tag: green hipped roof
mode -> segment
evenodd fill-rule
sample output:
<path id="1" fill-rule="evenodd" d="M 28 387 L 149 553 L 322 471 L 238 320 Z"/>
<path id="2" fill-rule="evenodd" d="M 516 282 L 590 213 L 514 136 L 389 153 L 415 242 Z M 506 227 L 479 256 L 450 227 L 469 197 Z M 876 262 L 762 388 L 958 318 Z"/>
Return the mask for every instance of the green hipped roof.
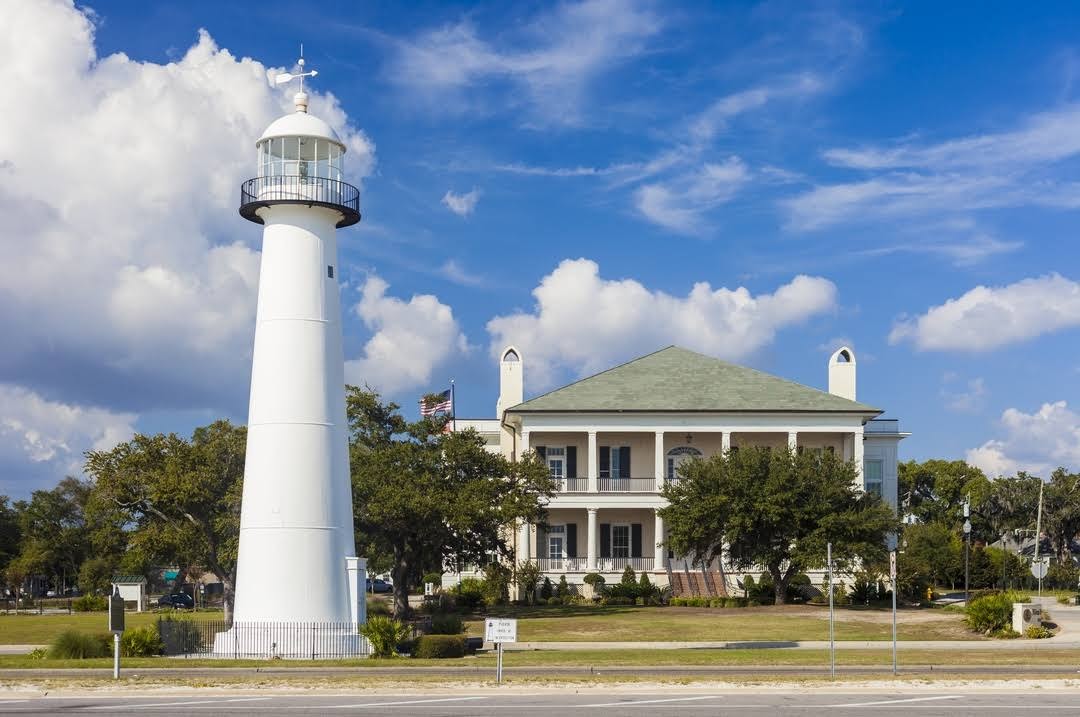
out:
<path id="1" fill-rule="evenodd" d="M 521 403 L 507 410 L 512 413 L 549 412 L 835 412 L 879 414 L 879 409 L 749 368 L 736 365 L 675 346 L 671 346 Z"/>
<path id="2" fill-rule="evenodd" d="M 140 575 L 136 576 L 126 575 L 118 575 L 113 577 L 111 582 L 115 584 L 137 584 L 142 582 L 146 582 L 146 578 Z"/>

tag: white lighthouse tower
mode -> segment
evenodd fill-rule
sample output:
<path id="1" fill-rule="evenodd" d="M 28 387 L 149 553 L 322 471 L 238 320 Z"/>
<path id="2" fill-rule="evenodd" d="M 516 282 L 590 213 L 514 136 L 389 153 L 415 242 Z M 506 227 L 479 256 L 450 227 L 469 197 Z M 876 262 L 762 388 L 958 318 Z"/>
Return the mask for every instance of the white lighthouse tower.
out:
<path id="1" fill-rule="evenodd" d="M 287 631 L 270 635 L 268 624 L 335 625 L 340 638 L 356 631 L 342 628 L 364 621 L 363 562 L 355 556 L 344 390 L 344 364 L 335 230 L 360 222 L 358 188 L 343 182 L 344 143 L 326 122 L 308 113 L 302 78 L 311 76 L 300 59 L 300 73 L 279 75 L 278 82 L 300 78 L 300 92 L 295 95 L 295 111 L 274 121 L 257 141 L 258 174 L 242 184 L 240 215 L 264 226 L 248 421 L 233 629 L 216 637 L 215 653 L 306 652 L 308 637 L 289 638 Z"/>

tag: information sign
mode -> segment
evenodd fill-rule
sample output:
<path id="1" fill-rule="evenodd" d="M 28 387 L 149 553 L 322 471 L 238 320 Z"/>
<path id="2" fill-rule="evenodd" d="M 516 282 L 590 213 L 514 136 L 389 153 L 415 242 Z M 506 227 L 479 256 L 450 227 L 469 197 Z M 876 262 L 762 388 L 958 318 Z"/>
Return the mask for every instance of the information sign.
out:
<path id="1" fill-rule="evenodd" d="M 109 631 L 118 634 L 124 632 L 125 628 L 125 601 L 119 594 L 117 589 L 109 599 Z"/>
<path id="2" fill-rule="evenodd" d="M 504 619 L 488 618 L 485 622 L 485 641 L 495 643 L 516 643 L 517 623 L 517 619 Z"/>

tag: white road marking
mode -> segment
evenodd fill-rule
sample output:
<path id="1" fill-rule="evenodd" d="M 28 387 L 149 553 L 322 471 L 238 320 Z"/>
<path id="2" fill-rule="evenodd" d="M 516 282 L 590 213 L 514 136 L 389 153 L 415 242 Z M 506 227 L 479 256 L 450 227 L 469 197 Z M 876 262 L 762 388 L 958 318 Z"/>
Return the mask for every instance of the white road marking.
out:
<path id="1" fill-rule="evenodd" d="M 845 703 L 829 705 L 823 707 L 851 707 L 880 706 L 918 702 L 944 700 L 961 699 L 961 695 L 947 695 L 943 696 L 936 696 L 896 699 L 856 703 Z"/>
<path id="2" fill-rule="evenodd" d="M 271 700 L 273 697 L 249 697 L 245 698 L 238 698 L 209 700 L 155 703 L 146 703 L 96 706 L 87 708 L 93 710 L 122 709 L 136 709 L 160 707 L 175 707 L 213 704 L 217 705 L 225 703 L 245 702 Z"/>
<path id="3" fill-rule="evenodd" d="M 319 706 L 318 709 L 353 709 L 385 706 L 406 705 L 433 703 L 443 703 L 447 702 L 479 700 L 488 699 L 486 696 L 472 696 L 470 697 L 446 698 L 383 702 L 339 705 Z M 310 707 L 299 707 L 302 709 L 310 709 Z"/>
<path id="4" fill-rule="evenodd" d="M 668 703 L 673 702 L 695 701 L 713 699 L 718 699 L 719 696 L 710 695 L 706 696 L 686 697 L 660 699 L 629 701 L 625 701 L 579 705 L 582 707 L 600 707 L 623 706 L 646 704 Z"/>

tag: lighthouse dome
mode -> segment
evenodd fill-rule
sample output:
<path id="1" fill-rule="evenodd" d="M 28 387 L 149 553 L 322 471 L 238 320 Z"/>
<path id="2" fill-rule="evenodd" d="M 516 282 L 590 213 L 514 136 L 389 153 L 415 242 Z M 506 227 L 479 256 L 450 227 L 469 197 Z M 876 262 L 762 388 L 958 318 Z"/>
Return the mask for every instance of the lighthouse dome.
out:
<path id="1" fill-rule="evenodd" d="M 270 124 L 259 139 L 258 143 L 271 138 L 288 137 L 309 137 L 319 139 L 325 139 L 345 147 L 337 134 L 330 125 L 321 119 L 310 114 L 305 111 L 298 111 L 281 117 Z"/>

